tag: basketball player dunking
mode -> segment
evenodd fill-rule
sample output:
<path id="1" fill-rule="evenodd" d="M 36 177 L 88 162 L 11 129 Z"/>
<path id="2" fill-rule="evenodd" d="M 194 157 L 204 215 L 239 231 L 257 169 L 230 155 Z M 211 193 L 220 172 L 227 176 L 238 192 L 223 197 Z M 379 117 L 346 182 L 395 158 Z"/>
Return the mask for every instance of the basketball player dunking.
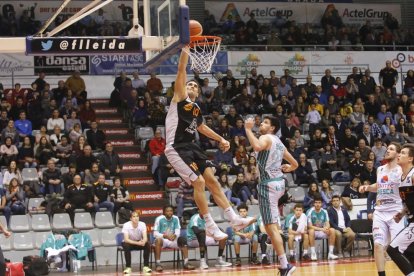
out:
<path id="1" fill-rule="evenodd" d="M 233 228 L 240 230 L 253 223 L 256 219 L 248 218 L 242 218 L 236 215 L 227 198 L 222 191 L 209 162 L 207 156 L 195 141 L 195 132 L 198 131 L 208 137 L 219 142 L 227 151 L 230 147 L 229 142 L 216 133 L 204 124 L 200 108 L 194 102 L 198 95 L 200 89 L 196 81 L 190 81 L 186 83 L 187 76 L 186 72 L 186 68 L 188 61 L 188 55 L 183 49 L 180 56 L 175 84 L 174 94 L 166 118 L 166 147 L 165 152 L 167 159 L 181 177 L 188 183 L 194 187 L 194 198 L 198 208 L 206 223 L 206 234 L 212 237 L 216 240 L 221 240 L 227 238 L 227 234 L 223 233 L 218 227 L 212 218 L 209 212 L 207 200 L 205 194 L 205 185 L 209 189 L 217 205 L 224 209 L 224 213 L 230 222 Z"/>
<path id="2" fill-rule="evenodd" d="M 385 276 L 385 263 L 384 250 L 389 244 L 404 227 L 403 221 L 395 222 L 393 218 L 395 214 L 402 210 L 402 201 L 398 189 L 400 184 L 402 171 L 400 166 L 397 163 L 397 159 L 401 149 L 401 146 L 397 143 L 392 142 L 388 146 L 384 158 L 388 162 L 386 165 L 380 166 L 377 170 L 377 183 L 370 185 L 365 185 L 360 187 L 360 192 L 363 193 L 367 191 L 373 192 L 377 192 L 377 198 L 373 220 L 373 225 L 374 251 L 374 255 L 378 273 L 379 276 Z"/>
<path id="3" fill-rule="evenodd" d="M 287 150 L 279 138 L 275 134 L 280 129 L 279 120 L 273 117 L 265 117 L 259 128 L 261 135 L 259 140 L 252 131 L 254 124 L 253 118 L 245 121 L 246 134 L 249 141 L 253 148 L 257 153 L 257 162 L 260 175 L 260 182 L 257 187 L 258 187 L 259 204 L 260 212 L 265 228 L 271 239 L 279 259 L 281 267 L 280 272 L 282 276 L 286 276 L 290 275 L 295 271 L 296 267 L 288 263 L 284 248 L 284 244 L 277 227 L 279 216 L 278 202 L 280 197 L 284 196 L 285 190 L 285 182 L 283 178 L 283 172 L 290 172 L 294 170 L 298 167 L 298 163 Z M 284 158 L 289 164 L 281 164 Z"/>
<path id="4" fill-rule="evenodd" d="M 402 167 L 402 175 L 399 189 L 400 195 L 404 205 L 404 209 L 400 212 L 396 214 L 394 218 L 396 222 L 399 222 L 406 214 L 409 225 L 396 236 L 387 249 L 387 253 L 405 275 L 414 276 L 414 270 L 413 266 L 414 256 L 414 144 L 405 144 L 402 148 L 401 152 L 399 155 L 397 162 Z"/>

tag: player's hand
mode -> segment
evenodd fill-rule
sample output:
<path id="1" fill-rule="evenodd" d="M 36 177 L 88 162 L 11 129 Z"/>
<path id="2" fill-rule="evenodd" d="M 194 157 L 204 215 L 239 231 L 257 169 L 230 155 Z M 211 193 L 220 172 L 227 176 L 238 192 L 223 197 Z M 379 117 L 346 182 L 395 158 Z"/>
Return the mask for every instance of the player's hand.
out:
<path id="1" fill-rule="evenodd" d="M 244 123 L 245 129 L 251 130 L 252 129 L 254 125 L 254 121 L 253 118 L 248 118 Z"/>
<path id="2" fill-rule="evenodd" d="M 225 140 L 227 139 L 221 138 L 220 143 L 220 145 L 224 146 L 224 150 L 225 152 L 229 150 L 230 149 L 230 145 L 229 141 Z"/>
<path id="3" fill-rule="evenodd" d="M 368 187 L 370 186 L 367 185 L 363 185 L 359 187 L 359 193 L 364 193 L 368 191 Z"/>
<path id="4" fill-rule="evenodd" d="M 281 167 L 282 171 L 285 173 L 291 172 L 292 171 L 291 166 L 290 164 L 283 164 Z"/>
<path id="5" fill-rule="evenodd" d="M 404 216 L 401 212 L 398 212 L 398 213 L 393 216 L 395 217 L 393 217 L 395 222 L 398 223 L 399 223 Z"/>
<path id="6" fill-rule="evenodd" d="M 11 232 L 10 232 L 6 230 L 3 232 L 3 233 L 6 238 L 9 238 L 11 236 Z"/>

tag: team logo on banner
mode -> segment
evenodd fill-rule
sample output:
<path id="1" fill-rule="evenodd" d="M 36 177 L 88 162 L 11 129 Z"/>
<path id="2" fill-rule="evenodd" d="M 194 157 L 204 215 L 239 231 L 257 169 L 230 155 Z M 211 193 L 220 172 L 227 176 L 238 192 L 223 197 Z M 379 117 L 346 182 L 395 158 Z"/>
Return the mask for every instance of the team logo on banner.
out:
<path id="1" fill-rule="evenodd" d="M 306 60 L 304 56 L 299 53 L 296 53 L 295 55 L 286 62 L 284 63 L 286 67 L 286 69 L 289 69 L 291 74 L 295 74 L 302 73 L 304 68 L 306 65 Z"/>
<path id="2" fill-rule="evenodd" d="M 149 178 L 142 177 L 142 178 L 129 179 L 125 179 L 124 181 L 124 185 L 126 186 L 131 185 L 153 185 L 155 183 L 154 180 L 155 179 Z"/>
<path id="3" fill-rule="evenodd" d="M 240 75 L 243 75 L 250 74 L 251 69 L 256 68 L 260 65 L 260 60 L 258 56 L 254 54 L 248 54 L 246 58 L 239 62 L 237 67 L 236 71 L 240 72 Z"/>

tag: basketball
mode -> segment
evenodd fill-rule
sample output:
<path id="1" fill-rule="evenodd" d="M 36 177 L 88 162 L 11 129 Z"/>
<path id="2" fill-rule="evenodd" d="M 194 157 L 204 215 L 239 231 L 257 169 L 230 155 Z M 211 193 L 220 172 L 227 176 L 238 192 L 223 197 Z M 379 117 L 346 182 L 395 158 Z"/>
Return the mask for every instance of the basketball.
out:
<path id="1" fill-rule="evenodd" d="M 189 25 L 190 32 L 190 36 L 199 36 L 201 35 L 203 31 L 202 26 L 198 21 L 194 20 L 190 20 Z"/>

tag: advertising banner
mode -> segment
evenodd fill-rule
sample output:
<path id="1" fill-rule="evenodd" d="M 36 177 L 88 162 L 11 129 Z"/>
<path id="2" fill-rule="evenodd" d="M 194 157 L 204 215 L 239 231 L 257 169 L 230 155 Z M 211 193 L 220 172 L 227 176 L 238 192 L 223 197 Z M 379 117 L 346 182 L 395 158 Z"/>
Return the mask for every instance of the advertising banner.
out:
<path id="1" fill-rule="evenodd" d="M 3 18 L 9 18 L 9 16 L 14 14 L 14 18 L 19 18 L 24 12 L 28 12 L 30 17 L 35 20 L 43 22 L 49 19 L 62 4 L 62 1 L 36 1 L 22 0 L 18 1 L 0 0 L 1 9 L 0 13 Z M 132 17 L 133 12 L 132 9 L 132 1 L 128 0 L 114 0 L 113 2 L 107 5 L 102 8 L 103 12 L 102 16 L 104 20 L 110 20 L 108 21 L 119 20 L 128 22 Z M 88 0 L 72 0 L 57 18 L 56 21 L 59 22 L 74 14 L 79 11 L 91 2 Z M 93 18 L 99 14 L 95 12 L 89 17 Z"/>
<path id="2" fill-rule="evenodd" d="M 124 71 L 129 74 L 131 74 L 135 71 L 143 72 L 143 65 L 145 61 L 145 53 L 129 54 L 121 55 L 123 54 L 113 55 L 94 55 L 90 57 L 90 73 L 93 75 L 116 75 L 120 73 L 118 72 Z"/>
<path id="3" fill-rule="evenodd" d="M 385 51 L 386 52 L 342 51 L 333 52 L 323 51 L 279 52 L 256 52 L 252 53 L 237 51 L 231 51 L 229 54 L 229 69 L 231 69 L 236 77 L 245 76 L 249 76 L 251 68 L 257 68 L 258 74 L 262 74 L 266 77 L 270 76 L 270 71 L 274 70 L 277 76 L 283 75 L 285 69 L 289 69 L 292 76 L 299 78 L 304 78 L 309 74 L 316 76 L 322 76 L 325 69 L 331 69 L 333 76 L 349 75 L 353 67 L 359 67 L 363 71 L 368 68 L 373 72 L 373 77 L 378 81 L 378 72 L 384 67 L 387 60 L 392 62 L 393 67 L 405 74 L 414 64 L 414 52 L 407 52 Z M 315 77 L 315 82 L 319 81 L 319 78 Z"/>
<path id="4" fill-rule="evenodd" d="M 10 54 L 0 54 L 0 75 L 4 75 L 9 76 L 13 74 L 14 76 L 18 75 L 33 76 L 34 74 L 34 68 L 33 57 L 29 57 L 24 55 Z"/>
<path id="5" fill-rule="evenodd" d="M 140 38 L 118 37 L 52 37 L 46 38 L 28 37 L 26 40 L 26 54 L 31 55 L 74 55 L 97 54 L 110 54 L 133 53 L 140 52 L 141 50 Z"/>
<path id="6" fill-rule="evenodd" d="M 49 75 L 70 75 L 73 71 L 77 70 L 81 72 L 81 74 L 89 74 L 89 56 L 35 56 L 34 58 L 35 72 L 37 75 L 40 71 L 44 72 Z"/>
<path id="7" fill-rule="evenodd" d="M 206 7 L 212 15 L 214 15 L 218 22 L 225 22 L 230 14 L 234 18 L 238 14 L 245 23 L 250 19 L 250 15 L 252 12 L 259 23 L 267 23 L 271 22 L 275 19 L 276 14 L 280 14 L 283 18 L 290 21 L 294 20 L 298 23 L 303 23 L 320 24 L 323 15 L 328 7 L 336 9 L 344 24 L 363 24 L 369 19 L 373 25 L 383 24 L 384 19 L 390 12 L 401 24 L 401 9 L 399 4 L 355 4 L 337 3 L 333 4 L 321 3 L 276 2 L 251 2 L 211 1 L 206 1 Z"/>

